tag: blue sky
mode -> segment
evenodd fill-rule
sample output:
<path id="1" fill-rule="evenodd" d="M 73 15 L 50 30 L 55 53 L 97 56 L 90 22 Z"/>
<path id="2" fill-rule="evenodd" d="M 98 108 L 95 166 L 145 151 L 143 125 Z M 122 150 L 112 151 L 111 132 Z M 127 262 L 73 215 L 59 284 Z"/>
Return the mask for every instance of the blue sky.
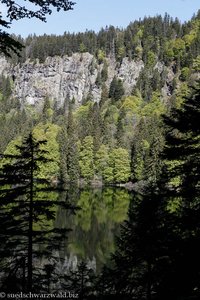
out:
<path id="1" fill-rule="evenodd" d="M 54 13 L 47 18 L 47 23 L 31 20 L 20 20 L 14 22 L 10 31 L 11 33 L 20 34 L 24 37 L 30 34 L 36 33 L 38 35 L 46 33 L 49 34 L 63 34 L 64 31 L 75 32 L 83 32 L 85 29 L 98 31 L 107 25 L 112 25 L 125 28 L 130 22 L 146 16 L 154 16 L 158 14 L 164 15 L 165 12 L 169 13 L 172 17 L 177 17 L 182 21 L 190 19 L 194 13 L 196 13 L 200 7 L 200 0 L 122 0 L 75 0 L 76 4 L 73 11 Z M 4 9 L 0 3 L 0 10 Z"/>

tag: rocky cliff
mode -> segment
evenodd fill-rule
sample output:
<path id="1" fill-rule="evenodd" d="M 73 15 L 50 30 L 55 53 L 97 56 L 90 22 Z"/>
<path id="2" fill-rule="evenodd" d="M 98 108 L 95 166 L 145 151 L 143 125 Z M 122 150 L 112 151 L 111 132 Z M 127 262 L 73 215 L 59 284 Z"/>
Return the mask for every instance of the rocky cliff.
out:
<path id="1" fill-rule="evenodd" d="M 11 76 L 13 80 L 13 96 L 19 99 L 21 103 L 27 103 L 33 105 L 39 105 L 46 96 L 55 101 L 60 105 L 62 105 L 65 99 L 75 99 L 77 105 L 81 104 L 82 100 L 90 93 L 95 101 L 99 102 L 101 95 L 101 88 L 96 83 L 98 74 L 102 71 L 103 63 L 99 63 L 95 57 L 88 53 L 76 53 L 71 56 L 57 57 L 48 57 L 43 64 L 36 60 L 35 62 L 27 61 L 21 65 L 13 66 L 3 58 L 0 58 L 0 73 L 2 73 L 6 76 Z M 118 78 L 122 79 L 126 93 L 126 94 L 130 94 L 144 65 L 142 61 L 129 61 L 128 58 L 124 58 L 121 64 L 110 58 L 106 58 L 106 62 L 108 67 L 108 75 L 105 83 L 108 88 L 114 76 Z"/>

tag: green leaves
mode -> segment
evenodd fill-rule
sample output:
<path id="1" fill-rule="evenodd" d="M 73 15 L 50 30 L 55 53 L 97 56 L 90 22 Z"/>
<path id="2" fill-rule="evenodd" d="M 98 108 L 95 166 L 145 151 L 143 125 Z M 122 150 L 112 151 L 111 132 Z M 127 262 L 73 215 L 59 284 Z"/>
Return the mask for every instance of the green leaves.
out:
<path id="1" fill-rule="evenodd" d="M 44 153 L 44 157 L 47 161 L 44 165 L 42 161 L 38 161 L 38 168 L 39 168 L 38 172 L 37 177 L 49 180 L 58 178 L 59 172 L 60 156 L 58 143 L 56 139 L 60 128 L 59 126 L 51 124 L 44 124 L 39 123 L 33 130 L 33 136 L 36 141 L 46 140 L 46 143 L 40 145 L 40 151 Z M 4 158 L 4 159 L 1 163 L 2 165 L 10 161 L 9 155 L 19 155 L 19 150 L 22 144 L 22 137 L 18 137 L 17 139 L 11 141 L 3 154 L 8 155 L 8 158 Z"/>
<path id="2" fill-rule="evenodd" d="M 93 178 L 94 174 L 94 149 L 93 140 L 92 136 L 86 136 L 82 143 L 79 143 L 79 164 L 80 168 L 81 176 L 86 179 L 87 182 Z"/>
<path id="3" fill-rule="evenodd" d="M 125 91 L 123 85 L 123 83 L 121 79 L 116 79 L 118 78 L 114 77 L 110 85 L 109 96 L 112 99 L 116 101 L 120 100 L 123 95 L 124 95 Z"/>
<path id="4" fill-rule="evenodd" d="M 123 182 L 127 182 L 130 177 L 130 160 L 129 155 L 127 150 L 122 148 L 112 149 L 109 159 L 110 159 L 110 166 L 112 167 L 113 171 L 113 178 L 114 182 L 118 183 Z"/>
<path id="5" fill-rule="evenodd" d="M 103 180 L 107 183 L 118 183 L 127 182 L 130 177 L 130 160 L 129 155 L 127 150 L 122 148 L 118 148 L 114 149 L 109 152 L 109 148 L 104 145 L 102 145 L 97 153 L 96 152 L 95 162 L 97 173 L 97 174 L 101 176 Z"/>

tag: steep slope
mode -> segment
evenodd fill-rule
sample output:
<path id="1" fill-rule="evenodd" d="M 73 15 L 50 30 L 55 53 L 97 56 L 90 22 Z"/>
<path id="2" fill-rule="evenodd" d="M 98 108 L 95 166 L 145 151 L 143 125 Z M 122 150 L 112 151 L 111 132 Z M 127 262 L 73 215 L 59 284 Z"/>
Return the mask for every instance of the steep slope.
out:
<path id="1" fill-rule="evenodd" d="M 105 64 L 107 65 L 107 75 L 106 84 L 108 88 L 114 76 L 116 76 L 122 80 L 127 95 L 130 94 L 135 84 L 144 65 L 142 61 L 128 61 L 128 58 L 124 58 L 120 66 L 114 59 L 106 58 L 103 62 L 99 64 L 96 58 L 92 55 L 88 53 L 76 53 L 71 56 L 57 57 L 48 57 L 43 64 L 38 61 L 34 62 L 28 60 L 24 63 L 13 67 L 2 58 L 0 64 L 1 64 L 0 73 L 2 73 L 6 76 L 10 76 L 13 80 L 13 96 L 19 99 L 21 103 L 26 103 L 36 105 L 43 103 L 44 98 L 47 97 L 55 101 L 60 105 L 61 107 L 66 99 L 75 99 L 76 104 L 81 104 L 82 100 L 90 94 L 92 98 L 95 102 L 99 102 L 101 97 L 101 86 L 98 86 L 97 81 L 98 74 L 100 74 Z"/>
<path id="2" fill-rule="evenodd" d="M 20 58 L 14 56 L 8 61 L 0 57 L 0 125 L 2 133 L 0 137 L 0 152 L 13 148 L 13 141 L 24 136 L 31 130 L 41 128 L 45 133 L 56 125 L 58 129 L 55 144 L 59 146 L 58 175 L 66 181 L 83 179 L 88 182 L 92 180 L 103 181 L 107 183 L 118 183 L 130 181 L 141 182 L 148 180 L 156 181 L 161 169 L 161 162 L 158 158 L 164 146 L 164 127 L 161 115 L 182 105 L 184 100 L 190 93 L 190 87 L 194 85 L 200 74 L 200 13 L 187 23 L 181 24 L 177 19 L 173 20 L 167 15 L 163 18 L 159 16 L 132 23 L 124 30 L 110 26 L 97 33 L 88 31 L 80 34 L 65 34 L 61 36 L 31 36 L 24 40 L 25 47 Z"/>

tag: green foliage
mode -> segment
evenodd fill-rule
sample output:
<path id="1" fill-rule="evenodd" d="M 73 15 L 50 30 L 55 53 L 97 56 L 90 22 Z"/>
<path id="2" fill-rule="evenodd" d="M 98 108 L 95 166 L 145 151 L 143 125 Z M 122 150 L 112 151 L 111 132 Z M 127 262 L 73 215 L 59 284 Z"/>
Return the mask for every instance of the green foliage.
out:
<path id="1" fill-rule="evenodd" d="M 122 148 L 118 148 L 112 150 L 109 157 L 109 164 L 112 169 L 113 178 L 114 182 L 120 183 L 121 182 L 127 182 L 130 176 L 130 160 L 129 155 L 127 150 Z"/>
<path id="2" fill-rule="evenodd" d="M 57 141 L 57 137 L 60 129 L 59 126 L 50 123 L 45 125 L 42 124 L 38 124 L 33 130 L 33 136 L 34 136 L 36 140 L 47 140 L 47 143 L 41 146 L 41 149 L 48 152 L 46 159 L 50 160 L 45 164 L 46 165 L 42 164 L 40 166 L 39 177 L 51 180 L 58 178 L 59 174 L 60 155 L 59 150 L 59 146 Z"/>
<path id="3" fill-rule="evenodd" d="M 160 155 L 162 152 L 164 145 L 164 140 L 163 125 L 159 117 L 156 114 L 152 116 L 147 118 L 142 118 L 138 124 L 136 128 L 133 140 L 131 158 L 132 177 L 133 181 L 147 180 L 148 182 L 155 183 L 158 178 L 162 168 L 162 161 Z"/>
<path id="4" fill-rule="evenodd" d="M 92 110 L 92 102 L 90 101 L 83 105 L 81 106 L 75 111 L 74 116 L 76 122 L 76 119 L 79 125 L 80 123 L 80 126 L 78 128 L 78 135 L 80 139 L 82 139 L 88 135 L 92 134 L 91 133 L 91 120 L 89 119 L 89 115 Z"/>
<path id="5" fill-rule="evenodd" d="M 194 59 L 192 67 L 194 71 L 199 72 L 200 70 L 200 55 L 199 55 Z"/>
<path id="6" fill-rule="evenodd" d="M 153 51 L 149 51 L 147 54 L 147 66 L 149 67 L 153 67 L 155 65 L 156 61 L 156 57 L 154 52 Z"/>
<path id="7" fill-rule="evenodd" d="M 165 107 L 163 103 L 161 101 L 160 97 L 160 93 L 158 92 L 154 92 L 152 95 L 152 97 L 149 103 L 146 104 L 143 108 L 141 114 L 144 116 L 149 117 L 155 114 L 155 115 L 159 115 L 158 116 L 164 113 L 165 111 Z"/>
<path id="8" fill-rule="evenodd" d="M 33 243 L 40 243 L 38 236 L 33 227 L 33 223 L 38 221 L 40 222 L 42 216 L 49 220 L 53 216 L 52 211 L 49 210 L 49 206 L 45 200 L 38 200 L 37 205 L 35 202 L 37 193 L 40 189 L 36 183 L 36 178 L 38 173 L 39 165 L 47 160 L 43 156 L 45 152 L 40 148 L 45 141 L 36 142 L 31 132 L 28 137 L 24 139 L 21 145 L 17 146 L 17 154 L 4 154 L 3 158 L 10 158 L 9 162 L 4 164 L 0 171 L 0 180 L 1 188 L 0 193 L 1 201 L 1 207 L 0 216 L 2 220 L 2 214 L 6 214 L 8 219 L 6 223 L 5 231 L 1 231 L 1 236 L 6 238 L 10 248 L 7 255 L 4 258 L 11 255 L 10 250 L 13 256 L 12 259 L 14 261 L 15 269 L 18 260 L 24 258 L 24 273 L 26 269 L 27 276 L 27 280 L 24 275 L 24 287 L 26 279 L 26 286 L 27 290 L 32 290 L 33 284 Z M 18 231 L 13 230 L 14 226 L 18 226 Z M 17 252 L 17 248 L 20 247 L 20 252 Z M 17 247 L 16 248 L 16 240 L 18 240 Z M 21 238 L 19 242 L 19 237 Z"/>
<path id="9" fill-rule="evenodd" d="M 107 146 L 102 144 L 99 149 L 96 153 L 94 159 L 94 154 L 93 139 L 91 136 L 87 136 L 83 141 L 83 142 L 79 144 L 79 163 L 81 175 L 87 182 L 93 178 L 96 172 L 97 177 L 107 183 L 114 183 L 127 182 L 130 176 L 130 160 L 129 155 L 127 149 L 119 148 L 113 149 L 109 154 L 109 150 Z"/>
<path id="10" fill-rule="evenodd" d="M 53 111 L 51 107 L 51 103 L 50 99 L 46 98 L 44 100 L 44 104 L 42 112 L 42 120 L 45 124 L 45 122 L 50 122 L 52 121 Z"/>
<path id="11" fill-rule="evenodd" d="M 117 248 L 112 257 L 112 264 L 105 267 L 99 284 L 105 283 L 107 294 L 119 299 L 123 293 L 125 299 L 199 299 L 199 293 L 199 249 L 199 238 L 200 192 L 199 188 L 200 178 L 199 154 L 200 140 L 199 116 L 200 112 L 200 89 L 198 84 L 189 97 L 185 98 L 181 107 L 172 109 L 169 116 L 164 116 L 164 123 L 160 123 L 159 118 L 151 120 L 150 130 L 147 130 L 147 120 L 143 119 L 138 129 L 141 133 L 140 144 L 143 143 L 141 149 L 152 151 L 150 158 L 158 151 L 158 145 L 162 145 L 161 140 L 155 147 L 159 126 L 167 125 L 166 144 L 162 156 L 163 161 L 160 174 L 144 190 L 144 196 L 133 194 L 133 200 L 130 204 L 128 220 L 122 224 L 120 236 L 117 240 Z M 160 157 L 156 154 L 154 163 Z M 156 127 L 157 132 L 152 135 Z M 152 138 L 147 137 L 147 132 Z M 157 125 L 153 126 L 156 121 Z"/>
<path id="12" fill-rule="evenodd" d="M 1 155 L 1 157 L 4 161 L 3 165 L 0 170 L 0 218 L 4 223 L 4 229 L 0 230 L 1 240 L 1 246 L 0 250 L 1 256 L 1 267 L 4 273 L 1 279 L 1 289 L 19 292 L 23 289 L 27 291 L 37 290 L 37 285 L 45 284 L 42 278 L 46 264 L 38 267 L 37 261 L 42 257 L 48 261 L 52 255 L 52 249 L 59 249 L 62 239 L 68 230 L 60 230 L 54 226 L 55 215 L 58 195 L 53 188 L 49 186 L 48 178 L 39 177 L 41 166 L 48 162 L 48 153 L 43 147 L 47 141 L 43 140 L 37 141 L 30 132 L 28 136 L 24 138 L 18 146 L 14 149 L 10 146 L 10 150 L 14 153 Z M 59 201 L 59 204 L 65 208 L 69 207 L 68 203 Z M 9 284 L 10 276 L 12 276 L 12 289 Z M 51 262 L 51 272 L 53 272 L 53 266 Z M 21 271 L 16 273 L 16 269 Z M 5 162 L 6 158 L 10 160 Z"/>
<path id="13" fill-rule="evenodd" d="M 99 64 L 103 63 L 106 57 L 105 52 L 103 50 L 99 49 L 98 52 L 97 57 Z"/>
<path id="14" fill-rule="evenodd" d="M 168 60 L 171 61 L 175 58 L 176 60 L 179 57 L 183 57 L 185 50 L 185 44 L 184 40 L 180 38 L 176 38 L 176 39 L 168 41 L 165 46 L 165 55 L 166 55 Z"/>
<path id="15" fill-rule="evenodd" d="M 120 46 L 117 50 L 117 58 L 118 60 L 122 60 L 125 56 L 126 52 L 126 50 L 124 45 Z"/>
<path id="16" fill-rule="evenodd" d="M 75 224 L 78 225 L 80 224 L 81 228 L 85 231 L 87 232 L 88 231 L 91 229 L 91 221 L 92 211 L 92 207 L 91 203 L 93 199 L 90 197 L 92 196 L 90 192 L 88 191 L 83 191 L 80 196 L 78 203 L 77 202 L 78 206 L 82 208 L 77 214 L 75 220 Z"/>
<path id="17" fill-rule="evenodd" d="M 176 39 L 175 39 L 172 45 L 171 45 L 173 49 L 174 56 L 176 59 L 179 55 L 180 57 L 182 56 L 184 51 L 185 51 L 185 43 L 182 39 L 178 38 Z"/>
<path id="18" fill-rule="evenodd" d="M 47 127 L 56 124 L 62 128 L 58 130 L 58 141 L 53 140 L 50 149 L 57 148 L 59 143 L 59 155 L 55 154 L 53 158 L 57 162 L 49 168 L 53 171 L 45 171 L 44 176 L 48 173 L 62 178 L 65 182 L 76 181 L 80 177 L 79 166 L 79 152 L 77 148 L 77 140 L 81 145 L 87 136 L 93 137 L 93 158 L 99 157 L 93 167 L 91 178 L 100 178 L 104 181 L 115 182 L 112 167 L 107 160 L 106 148 L 110 154 L 115 149 L 125 148 L 129 153 L 133 152 L 132 159 L 132 171 L 134 180 L 145 180 L 150 173 L 149 178 L 157 178 L 155 168 L 160 169 L 160 159 L 158 164 L 155 163 L 156 158 L 163 145 L 163 133 L 160 129 L 160 124 L 156 121 L 164 113 L 172 107 L 180 107 L 184 97 L 188 95 L 189 86 L 197 76 L 200 51 L 199 42 L 199 21 L 198 17 L 184 24 L 165 15 L 164 17 L 158 16 L 134 22 L 124 29 L 115 28 L 111 26 L 103 29 L 98 33 L 90 31 L 83 33 L 71 34 L 65 32 L 63 36 L 30 36 L 23 41 L 27 47 L 20 62 L 28 58 L 33 61 L 38 58 L 44 62 L 47 56 L 62 55 L 71 55 L 75 52 L 88 52 L 94 55 L 90 67 L 93 71 L 96 63 L 100 63 L 96 80 L 96 84 L 101 92 L 101 100 L 96 104 L 89 91 L 81 106 L 69 105 L 69 99 L 65 101 L 64 107 L 57 108 L 48 98 L 44 99 L 44 107 L 40 113 L 31 105 L 24 105 L 23 110 L 19 112 L 21 105 L 16 99 L 12 99 L 11 95 L 13 83 L 11 79 L 3 76 L 0 79 L 0 124 L 2 132 L 0 140 L 0 150 L 4 151 L 8 143 L 20 136 L 24 136 L 30 127 L 38 129 L 39 123 L 43 121 L 44 129 L 48 131 Z M 109 86 L 110 78 L 108 71 L 109 57 L 115 58 L 119 66 L 124 57 L 131 59 L 143 59 L 144 67 L 140 73 L 131 95 L 124 96 L 123 82 L 115 76 Z M 106 167 L 102 171 L 101 162 L 101 151 L 105 151 Z M 146 128 L 139 129 L 142 119 Z M 18 62 L 13 57 L 13 63 Z M 145 148 L 144 143 L 150 145 Z M 53 138 L 57 135 L 52 133 Z M 153 125 L 154 120 L 157 125 Z"/>
<path id="19" fill-rule="evenodd" d="M 182 104 L 181 108 L 175 109 L 172 113 L 170 117 L 165 117 L 165 121 L 171 130 L 171 131 L 167 137 L 168 146 L 165 150 L 166 159 L 170 160 L 166 162 L 170 176 L 170 183 L 176 185 L 174 186 L 179 187 L 179 193 L 185 198 L 189 197 L 189 193 L 195 197 L 197 192 L 198 195 L 198 188 L 199 176 L 198 172 L 199 156 L 199 129 L 198 122 L 200 110 L 199 109 L 199 85 L 191 92 L 190 90 L 190 96 L 185 97 Z"/>
<path id="20" fill-rule="evenodd" d="M 102 178 L 106 177 L 105 176 L 105 170 L 107 169 L 109 160 L 109 150 L 107 146 L 103 144 L 102 144 L 97 152 L 95 156 L 95 166 L 96 174 Z"/>
<path id="21" fill-rule="evenodd" d="M 101 73 L 101 78 L 102 82 L 103 82 L 107 81 L 108 77 L 108 65 L 106 61 L 104 61 L 104 63 Z"/>
<path id="22" fill-rule="evenodd" d="M 173 19 L 169 17 L 163 17 L 159 16 L 145 18 L 139 22 L 135 21 L 131 23 L 124 29 L 115 28 L 112 26 L 101 29 L 97 34 L 93 31 L 88 31 L 81 33 L 72 34 L 65 32 L 63 36 L 50 35 L 36 36 L 29 36 L 25 39 L 18 38 L 19 42 L 24 43 L 28 50 L 23 49 L 21 58 L 13 57 L 12 59 L 15 64 L 18 61 L 22 62 L 29 58 L 34 61 L 37 57 L 41 61 L 45 61 L 46 57 L 51 56 L 56 56 L 71 55 L 74 53 L 87 51 L 96 57 L 97 61 L 101 64 L 105 62 L 107 56 L 112 55 L 117 61 L 121 62 L 124 57 L 131 59 L 143 59 L 146 66 L 150 67 L 154 65 L 155 61 L 164 61 L 169 66 L 173 61 L 180 62 L 183 67 L 186 62 L 188 67 L 191 63 L 192 59 L 199 55 L 199 19 L 197 18 L 191 20 L 186 23 L 181 24 L 178 19 Z"/>
<path id="23" fill-rule="evenodd" d="M 190 47 L 195 41 L 198 37 L 199 28 L 200 22 L 199 20 L 194 20 L 196 21 L 192 21 L 190 25 L 192 28 L 188 34 L 185 34 L 183 38 L 185 42 L 187 47 Z"/>
<path id="24" fill-rule="evenodd" d="M 123 83 L 121 79 L 117 79 L 115 76 L 112 81 L 111 81 L 109 93 L 109 97 L 116 101 L 120 100 L 122 96 L 123 96 L 125 91 L 124 90 Z"/>
<path id="25" fill-rule="evenodd" d="M 68 115 L 62 119 L 61 128 L 58 135 L 58 139 L 60 156 L 60 180 L 65 183 L 71 182 L 76 183 L 77 183 L 79 176 L 79 172 L 78 149 L 78 145 L 77 147 L 78 138 L 76 122 L 74 119 L 74 116 L 72 111 L 73 103 L 70 103 L 68 109 Z"/>
<path id="26" fill-rule="evenodd" d="M 167 169 L 168 172 L 172 172 L 173 174 L 173 170 L 177 168 L 181 167 L 182 163 L 182 161 L 180 160 L 166 160 L 165 165 Z M 177 176 L 172 176 L 174 177 L 170 179 L 168 183 L 170 186 L 175 187 L 177 188 L 181 183 L 181 179 L 180 175 L 177 174 Z"/>
<path id="27" fill-rule="evenodd" d="M 187 67 L 185 67 L 181 69 L 181 72 L 180 79 L 183 81 L 189 80 L 188 79 L 191 73 L 190 69 Z"/>
<path id="28" fill-rule="evenodd" d="M 135 56 L 137 58 L 141 59 L 142 57 L 143 52 L 143 48 L 141 46 L 137 46 L 135 49 L 134 57 Z"/>
<path id="29" fill-rule="evenodd" d="M 180 108 L 183 103 L 185 97 L 189 96 L 190 92 L 190 89 L 187 83 L 188 82 L 183 82 L 178 90 L 176 90 L 175 96 L 176 94 L 175 105 L 176 108 Z"/>
<path id="30" fill-rule="evenodd" d="M 1 101 L 4 97 L 4 99 L 8 99 L 11 96 L 12 92 L 12 88 L 11 79 L 9 77 L 5 77 L 2 75 L 1 74 L 0 83 L 0 89 L 2 96 L 0 97 L 2 97 Z"/>
<path id="31" fill-rule="evenodd" d="M 59 146 L 56 140 L 58 133 L 60 129 L 57 125 L 49 124 L 43 125 L 45 124 L 38 124 L 33 130 L 33 135 L 36 140 L 36 141 L 43 140 L 47 140 L 46 144 L 42 145 L 41 146 L 41 150 L 43 150 L 48 154 L 45 154 L 45 156 L 48 161 L 45 165 L 39 162 L 38 161 L 39 166 L 39 170 L 38 177 L 43 178 L 48 180 L 52 180 L 57 178 L 59 173 L 59 163 L 60 161 Z M 21 136 L 16 139 L 11 141 L 6 148 L 4 154 L 9 155 L 17 155 L 19 151 L 17 147 L 21 145 L 22 140 Z M 6 161 L 10 159 L 8 158 L 7 157 Z"/>
<path id="32" fill-rule="evenodd" d="M 27 58 L 45 60 L 47 55 L 70 54 L 76 51 L 93 53 L 94 57 L 90 67 L 93 71 L 96 63 L 100 64 L 95 84 L 102 92 L 100 104 L 94 101 L 90 90 L 87 97 L 79 107 L 66 100 L 64 107 L 53 109 L 51 102 L 45 98 L 43 111 L 39 112 L 25 104 L 23 111 L 19 112 L 20 103 L 14 101 L 11 96 L 12 88 L 12 81 L 2 76 L 0 80 L 0 125 L 2 132 L 0 146 L 8 155 L 1 163 L 1 170 L 11 162 L 9 155 L 17 156 L 22 143 L 23 127 L 28 129 L 31 124 L 36 142 L 42 139 L 48 140 L 39 149 L 45 152 L 44 157 L 47 163 L 38 162 L 37 178 L 53 180 L 58 178 L 65 182 L 93 183 L 98 180 L 108 185 L 125 183 L 131 180 L 146 191 L 144 199 L 133 199 L 128 222 L 124 223 L 121 237 L 118 241 L 118 251 L 113 259 L 114 273 L 106 282 L 105 292 L 111 291 L 113 295 L 141 299 L 151 299 L 154 293 L 156 299 L 175 299 L 192 296 L 199 287 L 199 267 L 193 262 L 198 261 L 199 249 L 199 127 L 199 93 L 197 89 L 191 97 L 189 85 L 198 77 L 200 49 L 199 21 L 195 18 L 190 22 L 183 24 L 167 15 L 148 18 L 132 23 L 125 29 L 116 29 L 112 26 L 102 30 L 97 34 L 93 32 L 80 33 L 71 35 L 66 33 L 59 37 L 53 36 L 29 37 L 25 42 L 28 47 L 23 59 Z M 114 250 L 110 237 L 114 222 L 118 223 L 124 220 L 129 198 L 125 192 L 120 190 L 116 193 L 103 188 L 105 195 L 102 202 L 98 192 L 81 191 L 78 203 L 82 208 L 75 217 L 75 222 L 80 231 L 75 231 L 69 249 L 85 259 L 88 252 L 102 262 L 106 262 L 108 254 L 104 254 L 105 249 Z M 131 96 L 124 96 L 123 82 L 114 76 L 109 88 L 108 57 L 115 58 L 119 66 L 124 57 L 137 60 L 141 59 L 145 62 Z M 53 222 L 41 219 L 36 227 L 34 223 L 33 230 L 42 230 L 45 226 L 53 229 Z M 89 234 L 94 230 L 97 238 L 89 242 Z M 171 115 L 163 121 L 162 116 L 167 110 Z M 39 201 L 43 199 L 44 193 L 35 193 Z M 190 273 L 196 276 L 198 281 L 192 282 Z M 49 216 L 56 214 L 53 207 L 49 212 Z M 105 225 L 108 221 L 108 235 L 105 234 Z M 181 286 L 175 279 L 180 277 L 183 284 Z M 51 198 L 56 202 L 56 196 L 51 193 Z M 167 129 L 166 144 L 163 137 Z M 99 243 L 99 237 L 103 238 L 103 243 Z M 163 161 L 163 149 L 166 156 Z M 2 224 L 5 217 L 1 215 Z"/>
<path id="33" fill-rule="evenodd" d="M 83 139 L 82 143 L 79 144 L 79 163 L 81 176 L 88 182 L 94 177 L 94 152 L 93 140 L 92 136 L 87 136 Z"/>
<path id="34" fill-rule="evenodd" d="M 17 139 L 11 141 L 8 145 L 4 153 L 6 155 L 18 155 L 19 153 L 19 148 L 18 150 L 17 146 L 20 146 L 22 142 L 22 137 L 18 137 Z M 9 158 L 6 159 L 9 161 Z"/>
<path id="35" fill-rule="evenodd" d="M 77 133 L 76 125 L 74 120 L 72 111 L 70 106 L 68 116 L 67 130 L 67 134 L 68 134 L 66 143 L 67 147 L 67 150 L 65 154 L 66 156 L 67 171 L 69 178 L 69 179 L 71 182 L 75 182 L 78 180 L 79 176 L 79 163 L 78 148 L 77 144 L 78 140 Z"/>
<path id="36" fill-rule="evenodd" d="M 91 260 L 95 256 L 97 274 L 99 272 L 103 264 L 107 262 L 110 254 L 115 248 L 115 243 L 113 233 L 117 232 L 119 225 L 126 217 L 131 196 L 126 189 L 103 187 L 102 189 L 96 188 L 90 188 L 78 190 L 76 189 L 77 193 L 75 201 L 80 208 L 74 216 L 70 216 L 74 220 L 71 222 L 72 230 L 69 239 L 68 249 L 73 255 L 77 255 L 78 259 L 85 261 L 89 258 Z M 61 215 L 60 219 L 68 224 L 69 220 L 69 216 L 67 215 Z M 71 200 L 72 196 L 70 192 L 69 197 Z"/>
<path id="37" fill-rule="evenodd" d="M 101 145 L 102 144 L 103 136 L 103 129 L 104 131 L 103 122 L 100 112 L 100 108 L 98 104 L 97 103 L 93 103 L 95 104 L 93 105 L 89 116 L 91 124 L 91 134 L 93 137 L 94 149 L 94 153 L 96 153 Z"/>
<path id="38" fill-rule="evenodd" d="M 141 95 L 135 96 L 136 95 L 127 97 L 123 100 L 121 108 L 122 108 L 126 111 L 129 112 L 129 111 L 134 114 L 136 115 L 140 115 L 141 109 L 143 102 L 142 97 L 141 99 Z"/>
<path id="39" fill-rule="evenodd" d="M 86 52 L 86 47 L 83 42 L 82 42 L 79 47 L 79 52 L 82 53 Z"/>
<path id="40" fill-rule="evenodd" d="M 21 146 L 22 140 L 21 136 L 16 139 L 11 141 L 7 146 L 4 152 L 4 155 L 11 155 L 16 156 L 14 155 L 19 155 L 19 148 L 18 150 L 17 146 Z M 12 159 L 8 157 L 3 157 L 5 158 L 1 159 L 0 164 L 0 168 L 2 168 L 5 164 L 9 164 L 12 160 Z"/>

